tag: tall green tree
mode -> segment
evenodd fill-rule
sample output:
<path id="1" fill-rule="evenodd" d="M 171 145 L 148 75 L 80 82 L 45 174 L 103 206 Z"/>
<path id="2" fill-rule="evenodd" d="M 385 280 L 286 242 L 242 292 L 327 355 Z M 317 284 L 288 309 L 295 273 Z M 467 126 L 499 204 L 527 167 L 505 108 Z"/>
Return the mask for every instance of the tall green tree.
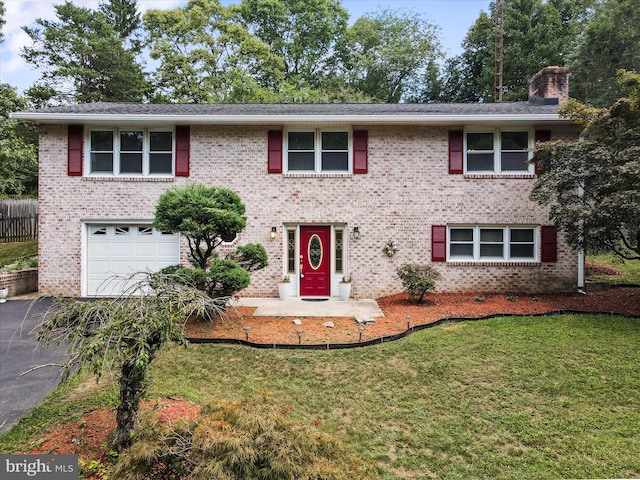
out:
<path id="1" fill-rule="evenodd" d="M 574 143 L 562 142 L 546 143 L 536 150 L 532 161 L 541 163 L 544 172 L 538 178 L 531 194 L 532 198 L 541 204 L 550 206 L 550 218 L 559 230 L 563 232 L 572 247 L 584 249 L 610 250 L 624 259 L 640 260 L 640 74 L 621 71 L 618 79 L 621 90 L 628 92 L 628 96 L 618 99 L 612 107 L 604 109 L 593 108 L 572 99 L 560 111 L 585 129 L 580 140 Z"/>
<path id="2" fill-rule="evenodd" d="M 272 53 L 283 60 L 283 81 L 290 85 L 308 87 L 314 89 L 329 88 L 331 80 L 342 73 L 342 60 L 345 54 L 345 44 L 349 13 L 337 0 L 243 0 L 237 10 L 242 22 L 247 28 L 249 33 L 269 46 Z"/>
<path id="3" fill-rule="evenodd" d="M 528 93 L 528 80 L 534 73 L 547 66 L 554 65 L 565 66 L 574 41 L 591 17 L 596 0 L 504 0 L 502 11 L 503 25 L 503 70 L 502 79 L 504 100 L 526 100 Z M 448 97 L 458 101 L 494 101 L 496 67 L 497 43 L 500 31 L 500 2 L 492 2 L 488 13 L 482 12 L 463 41 L 463 53 L 447 62 L 445 69 L 444 89 Z"/>
<path id="4" fill-rule="evenodd" d="M 117 34 L 125 43 L 126 47 L 136 55 L 140 54 L 142 50 L 142 23 L 140 14 L 138 10 L 137 0 L 104 0 L 99 6 L 99 10 L 105 15 Z"/>
<path id="5" fill-rule="evenodd" d="M 25 109 L 27 105 L 25 99 L 18 96 L 15 89 L 7 84 L 0 84 L 0 195 L 17 196 L 35 193 L 37 186 L 38 171 L 37 154 L 37 132 L 33 127 L 9 118 L 11 112 Z"/>
<path id="6" fill-rule="evenodd" d="M 23 56 L 27 62 L 37 67 L 43 72 L 39 81 L 28 92 L 35 100 L 61 104 L 69 104 L 99 101 L 122 101 L 139 102 L 143 100 L 148 92 L 148 84 L 141 66 L 136 60 L 134 53 L 126 48 L 123 40 L 104 13 L 76 6 L 68 1 L 63 4 L 55 6 L 57 21 L 36 19 L 35 26 L 23 28 L 34 44 L 23 49 Z"/>
<path id="7" fill-rule="evenodd" d="M 378 102 L 395 103 L 417 95 L 424 87 L 423 81 L 427 76 L 429 67 L 441 54 L 437 28 L 429 22 L 412 12 L 395 12 L 386 10 L 379 13 L 366 15 L 358 19 L 349 30 L 349 48 L 350 52 L 349 67 L 349 85 Z"/>
<path id="8" fill-rule="evenodd" d="M 4 1 L 0 0 L 0 43 L 4 43 L 4 32 L 3 30 L 6 23 L 5 16 L 5 10 Z"/>
<path id="9" fill-rule="evenodd" d="M 487 13 L 481 12 L 480 16 L 469 30 L 462 43 L 463 53 L 446 61 L 443 73 L 443 94 L 441 100 L 452 102 L 468 102 L 489 101 L 493 100 L 495 34 L 496 34 L 494 22 Z M 435 100 L 439 98 L 426 98 L 423 100 Z"/>
<path id="10" fill-rule="evenodd" d="M 154 73 L 154 81 L 158 101 L 166 101 L 198 103 L 217 102 L 270 102 L 276 99 L 275 90 L 282 78 L 282 59 L 271 52 L 270 47 L 259 39 L 250 35 L 246 28 L 235 19 L 230 9 L 224 7 L 219 0 L 190 0 L 184 7 L 172 10 L 148 10 L 143 18 L 145 28 L 148 33 L 151 46 L 151 58 L 160 62 Z"/>
<path id="11" fill-rule="evenodd" d="M 601 3 L 593 19 L 577 39 L 575 51 L 571 54 L 570 65 L 572 70 L 571 87 L 571 97 L 596 106 L 610 106 L 622 93 L 616 81 L 616 69 L 622 69 L 640 71 L 640 0 L 608 0 Z"/>

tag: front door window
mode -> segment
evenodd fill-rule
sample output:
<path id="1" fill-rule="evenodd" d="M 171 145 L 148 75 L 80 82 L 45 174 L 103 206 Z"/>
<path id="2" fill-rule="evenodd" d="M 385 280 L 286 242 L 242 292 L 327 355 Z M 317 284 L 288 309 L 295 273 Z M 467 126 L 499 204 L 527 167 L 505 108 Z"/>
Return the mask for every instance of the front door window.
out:
<path id="1" fill-rule="evenodd" d="M 318 235 L 313 235 L 309 241 L 308 250 L 309 261 L 310 265 L 313 270 L 317 270 L 320 266 L 322 261 L 323 253 L 322 243 Z"/>

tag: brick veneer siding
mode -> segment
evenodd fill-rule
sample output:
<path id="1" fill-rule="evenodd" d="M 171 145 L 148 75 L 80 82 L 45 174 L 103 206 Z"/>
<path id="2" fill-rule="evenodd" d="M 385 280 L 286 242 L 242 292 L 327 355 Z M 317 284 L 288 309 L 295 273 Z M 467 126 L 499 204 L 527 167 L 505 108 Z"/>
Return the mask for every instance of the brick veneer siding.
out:
<path id="1" fill-rule="evenodd" d="M 9 288 L 8 296 L 11 297 L 23 294 L 30 293 L 37 291 L 38 279 L 38 268 L 33 268 L 0 275 L 0 289 Z"/>
<path id="2" fill-rule="evenodd" d="M 401 291 L 401 284 L 395 273 L 396 268 L 407 262 L 431 263 L 431 225 L 464 224 L 549 224 L 548 212 L 527 198 L 536 178 L 526 175 L 521 178 L 474 178 L 470 176 L 448 174 L 448 127 L 353 125 L 354 129 L 367 129 L 369 133 L 369 173 L 358 175 L 267 174 L 267 131 L 281 126 L 191 126 L 191 176 L 168 181 L 107 179 L 69 177 L 66 170 L 67 126 L 43 125 L 40 129 L 40 292 L 47 294 L 81 295 L 82 221 L 151 221 L 158 196 L 168 188 L 183 186 L 191 182 L 229 187 L 238 193 L 246 205 L 247 227 L 237 240 L 238 244 L 256 242 L 264 244 L 269 256 L 269 267 L 253 273 L 251 286 L 241 293 L 245 296 L 277 296 L 277 283 L 282 276 L 284 250 L 283 225 L 308 224 L 344 224 L 348 246 L 346 261 L 353 278 L 352 296 L 376 297 Z M 577 257 L 560 238 L 557 263 L 528 265 L 433 263 L 443 276 L 437 287 L 442 291 L 518 291 L 537 292 L 569 290 L 576 287 Z M 568 126 L 552 130 L 553 138 L 575 138 L 577 132 Z M 391 239 L 398 245 L 398 253 L 390 259 L 381 249 Z M 353 225 L 359 227 L 361 235 L 357 241 L 352 238 Z M 271 240 L 269 234 L 274 225 L 278 231 L 277 240 Z M 186 243 L 182 241 L 182 254 L 186 259 Z"/>

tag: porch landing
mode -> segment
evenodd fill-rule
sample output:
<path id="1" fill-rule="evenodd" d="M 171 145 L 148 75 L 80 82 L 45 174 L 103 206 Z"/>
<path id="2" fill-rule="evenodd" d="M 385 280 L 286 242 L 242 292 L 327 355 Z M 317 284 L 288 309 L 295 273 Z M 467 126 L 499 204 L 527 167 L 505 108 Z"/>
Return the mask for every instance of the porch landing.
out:
<path id="1" fill-rule="evenodd" d="M 365 317 L 378 317 L 385 316 L 374 299 L 364 299 L 344 301 L 332 298 L 327 300 L 317 301 L 309 301 L 298 298 L 290 298 L 284 301 L 277 298 L 239 298 L 236 306 L 258 307 L 252 316 L 268 316 L 272 317 L 276 316 L 313 317 L 317 316 L 332 317 L 350 317 L 358 315 Z"/>

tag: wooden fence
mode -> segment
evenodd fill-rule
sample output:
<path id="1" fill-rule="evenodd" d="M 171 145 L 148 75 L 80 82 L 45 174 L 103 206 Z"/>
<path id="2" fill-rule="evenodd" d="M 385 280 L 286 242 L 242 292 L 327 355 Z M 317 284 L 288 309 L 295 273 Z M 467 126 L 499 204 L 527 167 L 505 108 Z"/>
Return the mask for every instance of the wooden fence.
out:
<path id="1" fill-rule="evenodd" d="M 37 204 L 37 200 L 22 200 L 4 199 L 0 201 L 0 242 L 19 242 L 37 238 L 38 219 Z"/>

